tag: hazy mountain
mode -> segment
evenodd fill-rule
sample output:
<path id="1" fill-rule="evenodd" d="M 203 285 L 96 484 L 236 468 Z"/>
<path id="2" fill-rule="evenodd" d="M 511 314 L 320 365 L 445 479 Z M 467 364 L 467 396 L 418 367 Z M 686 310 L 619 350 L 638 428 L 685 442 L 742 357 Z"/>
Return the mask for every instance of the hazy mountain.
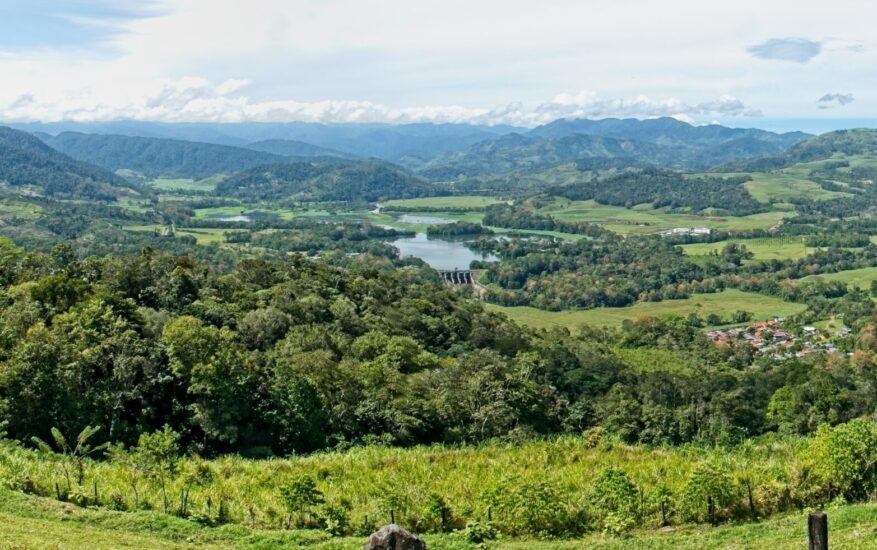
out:
<path id="1" fill-rule="evenodd" d="M 433 180 L 450 180 L 461 177 L 492 176 L 517 172 L 530 172 L 563 163 L 595 158 L 609 158 L 628 159 L 633 163 L 644 162 L 667 165 L 678 164 L 678 158 L 671 149 L 639 141 L 584 135 L 571 135 L 550 139 L 517 134 L 512 134 L 503 137 L 478 143 L 463 151 L 439 157 L 421 167 L 419 173 Z"/>
<path id="2" fill-rule="evenodd" d="M 0 182 L 15 187 L 31 187 L 39 190 L 47 195 L 62 198 L 78 198 L 108 200 L 132 192 L 125 180 L 104 169 L 75 160 L 49 147 L 38 138 L 25 132 L 6 127 L 0 127 Z"/>
<path id="3" fill-rule="evenodd" d="M 528 135 L 553 138 L 577 134 L 595 135 L 648 142 L 668 146 L 693 147 L 703 148 L 746 139 L 749 143 L 762 142 L 779 150 L 783 150 L 813 136 L 802 132 L 792 132 L 780 134 L 758 129 L 747 129 L 731 128 L 715 124 L 699 126 L 695 126 L 670 117 L 664 117 L 653 119 L 618 119 L 610 118 L 598 120 L 580 119 L 561 119 L 531 130 Z"/>
<path id="4" fill-rule="evenodd" d="M 201 178 L 220 173 L 230 174 L 260 165 L 284 161 L 283 156 L 238 147 L 178 140 L 111 135 L 65 132 L 46 140 L 51 147 L 76 159 L 94 164 L 110 170 L 129 169 L 151 177 L 164 176 L 194 178 Z"/>
<path id="5" fill-rule="evenodd" d="M 273 200 L 287 198 L 302 200 L 364 200 L 373 201 L 386 198 L 406 198 L 433 194 L 433 188 L 430 184 L 391 164 L 380 161 L 339 160 L 291 162 L 261 166 L 233 176 L 218 184 L 216 191 L 218 195 L 253 200 Z"/>
<path id="6" fill-rule="evenodd" d="M 561 163 L 594 158 L 628 159 L 632 163 L 644 163 L 681 169 L 704 169 L 735 160 L 778 154 L 810 136 L 799 132 L 780 134 L 754 129 L 735 129 L 717 125 L 693 126 L 669 117 L 651 120 L 623 119 L 588 120 L 584 119 L 563 119 L 535 128 L 523 135 L 513 134 L 479 142 L 461 151 L 445 154 L 422 165 L 418 170 L 429 178 L 442 180 L 460 177 L 526 172 Z"/>
<path id="7" fill-rule="evenodd" d="M 506 126 L 488 126 L 464 124 L 432 124 L 424 123 L 395 125 L 385 124 L 326 124 L 297 122 L 289 123 L 165 123 L 130 121 L 79 123 L 74 122 L 17 124 L 12 126 L 31 132 L 41 132 L 54 135 L 65 132 L 96 133 L 185 140 L 239 146 L 266 140 L 295 140 L 365 158 L 374 157 L 415 166 L 430 158 L 452 151 L 456 151 L 483 140 L 523 129 Z"/>
<path id="8" fill-rule="evenodd" d="M 245 147 L 252 150 L 264 152 L 282 156 L 293 157 L 328 157 L 353 158 L 354 155 L 296 140 L 270 139 L 247 144 Z"/>

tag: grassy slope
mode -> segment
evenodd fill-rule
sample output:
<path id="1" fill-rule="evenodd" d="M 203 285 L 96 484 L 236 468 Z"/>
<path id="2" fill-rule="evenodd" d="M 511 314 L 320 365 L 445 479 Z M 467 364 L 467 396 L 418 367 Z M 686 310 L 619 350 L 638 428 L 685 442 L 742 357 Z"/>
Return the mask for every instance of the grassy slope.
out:
<path id="1" fill-rule="evenodd" d="M 558 199 L 540 210 L 544 213 L 549 214 L 561 220 L 567 221 L 597 223 L 613 231 L 624 234 L 635 234 L 652 233 L 680 227 L 707 227 L 719 230 L 767 229 L 777 224 L 785 217 L 793 215 L 789 212 L 774 211 L 742 217 L 730 216 L 709 216 L 667 212 L 661 209 L 656 210 L 647 205 L 638 205 L 632 208 L 626 208 L 599 204 L 594 201 L 571 201 L 563 199 Z"/>
<path id="2" fill-rule="evenodd" d="M 714 312 L 723 317 L 739 310 L 744 310 L 753 314 L 753 320 L 767 319 L 776 316 L 788 316 L 803 311 L 806 307 L 800 304 L 789 303 L 776 298 L 731 289 L 715 294 L 699 294 L 684 300 L 669 300 L 661 302 L 641 302 L 629 307 L 619 308 L 602 308 L 554 312 L 545 311 L 529 307 L 505 307 L 492 305 L 488 306 L 502 312 L 521 324 L 541 328 L 548 328 L 560 326 L 572 329 L 584 324 L 601 325 L 620 325 L 624 320 L 643 315 L 654 316 L 675 314 L 685 315 L 691 312 L 698 312 L 702 317 Z"/>
<path id="3" fill-rule="evenodd" d="M 698 243 L 681 246 L 686 254 L 692 256 L 701 256 L 710 254 L 714 251 L 719 252 L 729 243 L 741 244 L 754 254 L 754 259 L 762 260 L 779 259 L 800 259 L 818 249 L 811 247 L 805 247 L 801 237 L 772 237 L 771 238 L 739 239 L 709 243 Z"/>
<path id="4" fill-rule="evenodd" d="M 46 499 L 0 490 L 0 548 L 29 549 L 57 548 L 64 549 L 165 549 L 188 548 L 222 549 L 227 548 L 319 548 L 345 550 L 362 548 L 364 537 L 336 539 L 317 531 L 264 531 L 241 526 L 205 527 L 189 521 L 154 512 L 128 513 L 86 509 Z M 758 523 L 714 527 L 696 526 L 664 531 L 639 531 L 624 540 L 594 534 L 581 540 L 523 541 L 506 540 L 490 544 L 491 548 L 514 550 L 533 549 L 539 550 L 593 548 L 627 550 L 642 549 L 661 549 L 698 550 L 716 548 L 770 548 L 774 550 L 797 549 L 806 547 L 806 517 L 802 512 Z M 831 548 L 852 550 L 877 547 L 877 505 L 853 505 L 829 511 Z M 476 548 L 455 535 L 424 536 L 432 550 Z"/>
<path id="5" fill-rule="evenodd" d="M 801 280 L 805 281 L 819 279 L 840 281 L 845 283 L 850 287 L 856 286 L 866 290 L 870 288 L 871 282 L 877 280 L 877 267 L 864 268 L 837 272 L 836 273 L 808 276 Z"/>

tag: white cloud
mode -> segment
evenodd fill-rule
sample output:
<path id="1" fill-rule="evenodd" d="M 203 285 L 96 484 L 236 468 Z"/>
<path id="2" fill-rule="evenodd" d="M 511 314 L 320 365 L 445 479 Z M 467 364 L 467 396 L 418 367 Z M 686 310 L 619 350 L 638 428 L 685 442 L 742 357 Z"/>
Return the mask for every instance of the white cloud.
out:
<path id="1" fill-rule="evenodd" d="M 165 80 L 152 92 L 114 102 L 107 102 L 88 96 L 58 100 L 52 97 L 44 98 L 31 93 L 21 95 L 4 105 L 0 103 L 0 119 L 13 122 L 73 120 L 78 121 L 142 120 L 170 122 L 282 122 L 298 121 L 331 123 L 364 122 L 401 123 L 420 122 L 467 122 L 492 125 L 499 124 L 533 126 L 561 118 L 649 117 L 670 116 L 690 121 L 706 116 L 758 116 L 758 112 L 734 97 L 726 96 L 700 103 L 687 103 L 675 98 L 652 99 L 644 95 L 628 98 L 606 98 L 592 91 L 559 94 L 552 100 L 529 106 L 519 102 L 502 105 L 492 108 L 472 108 L 455 105 L 429 105 L 398 108 L 379 103 L 359 100 L 326 100 L 310 102 L 291 100 L 254 100 L 238 93 L 253 83 L 244 79 L 230 79 L 216 85 L 205 79 L 189 77 L 173 81 Z"/>
<path id="2" fill-rule="evenodd" d="M 0 120 L 105 120 L 119 117 L 156 120 L 485 121 L 532 125 L 559 116 L 670 116 L 700 122 L 737 116 L 800 117 L 815 113 L 813 98 L 822 96 L 827 81 L 857 90 L 857 102 L 846 107 L 845 116 L 869 116 L 877 106 L 877 74 L 873 69 L 877 56 L 871 25 L 877 6 L 869 0 L 836 0 L 832 10 L 801 10 L 798 0 L 739 0 L 734 3 L 626 0 L 554 0 L 536 6 L 531 0 L 175 0 L 155 0 L 134 17 L 95 18 L 91 13 L 67 13 L 70 24 L 96 31 L 108 26 L 112 32 L 100 33 L 100 45 L 90 42 L 79 48 L 17 48 L 2 40 L 12 23 L 0 21 Z M 794 61 L 783 66 L 754 60 L 752 55 Z M 82 0 L 65 6 L 95 2 L 114 7 L 120 0 Z M 555 95 L 561 90 L 597 90 L 592 92 Z M 124 5 L 137 6 L 141 1 L 124 0 Z"/>

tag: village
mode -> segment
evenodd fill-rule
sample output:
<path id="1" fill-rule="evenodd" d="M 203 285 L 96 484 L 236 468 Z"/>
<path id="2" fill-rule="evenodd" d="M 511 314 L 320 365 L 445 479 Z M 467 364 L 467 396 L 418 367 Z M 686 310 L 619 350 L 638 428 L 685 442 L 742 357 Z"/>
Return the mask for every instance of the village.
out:
<path id="1" fill-rule="evenodd" d="M 784 328 L 785 318 L 778 317 L 767 321 L 753 323 L 740 327 L 711 331 L 706 334 L 714 344 L 721 346 L 736 343 L 748 343 L 760 353 L 767 354 L 776 359 L 785 359 L 795 357 L 803 357 L 815 352 L 836 353 L 840 351 L 832 338 L 846 338 L 852 334 L 852 330 L 843 325 L 837 330 L 821 330 L 814 326 L 802 326 L 800 331 Z"/>

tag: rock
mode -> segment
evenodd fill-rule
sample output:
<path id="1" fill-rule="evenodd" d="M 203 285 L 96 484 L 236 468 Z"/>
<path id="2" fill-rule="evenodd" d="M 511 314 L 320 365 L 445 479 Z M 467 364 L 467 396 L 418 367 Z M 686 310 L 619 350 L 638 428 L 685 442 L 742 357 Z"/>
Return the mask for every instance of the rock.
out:
<path id="1" fill-rule="evenodd" d="M 373 533 L 365 546 L 365 550 L 426 550 L 426 544 L 420 538 L 395 524 L 390 524 Z"/>

